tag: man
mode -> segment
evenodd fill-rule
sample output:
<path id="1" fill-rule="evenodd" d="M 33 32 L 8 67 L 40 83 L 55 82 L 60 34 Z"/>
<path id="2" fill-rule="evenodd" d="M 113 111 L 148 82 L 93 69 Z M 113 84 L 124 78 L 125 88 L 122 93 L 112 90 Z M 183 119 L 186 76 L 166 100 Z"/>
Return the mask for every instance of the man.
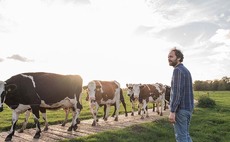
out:
<path id="1" fill-rule="evenodd" d="M 173 74 L 171 82 L 170 103 L 170 108 L 169 121 L 173 124 L 176 140 L 178 142 L 192 142 L 192 140 L 189 133 L 189 127 L 193 110 L 194 108 L 194 100 L 192 84 L 192 78 L 190 73 L 188 69 L 182 64 L 184 57 L 183 53 L 179 50 L 175 48 L 173 48 L 170 52 L 168 56 L 168 59 L 169 65 L 174 67 Z"/>

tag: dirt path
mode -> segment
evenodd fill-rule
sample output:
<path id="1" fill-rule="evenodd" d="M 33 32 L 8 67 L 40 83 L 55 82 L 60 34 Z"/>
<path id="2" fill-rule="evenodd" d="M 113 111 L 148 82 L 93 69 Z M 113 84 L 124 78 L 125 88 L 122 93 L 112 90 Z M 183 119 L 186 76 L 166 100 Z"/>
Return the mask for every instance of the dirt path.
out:
<path id="1" fill-rule="evenodd" d="M 35 133 L 35 128 L 25 130 L 24 133 L 20 133 L 16 132 L 12 139 L 12 142 L 44 142 L 53 141 L 51 142 L 57 141 L 68 138 L 72 138 L 90 135 L 91 134 L 93 134 L 104 131 L 117 129 L 121 129 L 131 125 L 154 121 L 163 118 L 168 117 L 169 111 L 169 110 L 164 111 L 163 116 L 160 116 L 155 113 L 157 112 L 152 112 L 152 110 L 149 110 L 149 117 L 144 119 L 140 119 L 140 116 L 135 111 L 135 116 L 131 116 L 129 112 L 129 116 L 125 117 L 124 114 L 119 116 L 119 121 L 114 121 L 114 117 L 108 117 L 110 118 L 106 121 L 105 121 L 100 118 L 98 123 L 97 126 L 93 127 L 91 125 L 93 121 L 92 119 L 86 120 L 82 120 L 78 127 L 77 131 L 68 132 L 67 130 L 71 123 L 67 123 L 65 127 L 62 127 L 61 124 L 57 125 L 51 125 L 49 126 L 49 130 L 45 132 L 42 132 L 41 135 L 40 139 L 33 139 L 33 137 Z M 0 135 L 0 142 L 3 142 L 8 134 L 8 132 L 1 132 Z"/>

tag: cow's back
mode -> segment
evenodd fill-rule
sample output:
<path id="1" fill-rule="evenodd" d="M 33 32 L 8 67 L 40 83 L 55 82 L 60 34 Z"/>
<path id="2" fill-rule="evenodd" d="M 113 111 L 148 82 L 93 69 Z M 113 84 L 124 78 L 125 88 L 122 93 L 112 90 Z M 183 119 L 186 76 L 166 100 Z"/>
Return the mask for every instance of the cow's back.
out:
<path id="1" fill-rule="evenodd" d="M 46 100 L 46 103 L 50 104 L 55 103 L 66 98 L 66 97 L 70 98 L 74 98 L 74 94 L 76 94 L 78 98 L 82 90 L 82 78 L 78 75 L 63 75 L 51 73 L 46 73 L 40 72 L 38 73 L 24 73 L 24 75 L 31 76 L 33 77 L 33 80 L 35 84 L 35 89 L 37 93 L 41 100 Z"/>

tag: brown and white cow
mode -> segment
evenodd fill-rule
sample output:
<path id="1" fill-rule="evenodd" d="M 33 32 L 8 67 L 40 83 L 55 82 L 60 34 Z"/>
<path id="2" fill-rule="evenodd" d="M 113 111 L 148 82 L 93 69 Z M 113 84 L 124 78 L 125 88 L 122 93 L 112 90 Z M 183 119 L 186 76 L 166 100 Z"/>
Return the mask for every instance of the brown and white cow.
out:
<path id="1" fill-rule="evenodd" d="M 138 99 L 140 98 L 134 98 L 133 87 L 134 84 L 126 84 L 127 90 L 127 94 L 130 98 L 132 113 L 131 111 L 131 116 L 134 116 L 135 107 L 137 104 L 138 111 L 138 115 L 140 115 L 140 111 L 141 111 L 139 106 L 139 102 Z"/>
<path id="2" fill-rule="evenodd" d="M 90 81 L 87 86 L 84 86 L 83 89 L 87 91 L 87 93 L 89 96 L 89 103 L 90 109 L 94 119 L 92 126 L 95 126 L 97 121 L 97 116 L 98 110 L 100 105 L 104 105 L 105 104 L 107 106 L 106 109 L 105 119 L 104 120 L 106 121 L 108 117 L 110 109 L 110 106 L 115 103 L 116 105 L 116 112 L 115 121 L 118 121 L 118 117 L 120 105 L 120 84 L 116 81 L 108 81 L 92 80 L 94 81 Z"/>
<path id="3" fill-rule="evenodd" d="M 120 87 L 120 101 L 122 104 L 124 108 L 126 118 L 128 116 L 128 112 L 127 112 L 125 100 L 123 95 L 123 91 Z M 101 104 L 98 106 L 102 107 L 103 105 L 104 109 L 104 112 L 103 119 L 105 119 L 106 112 L 106 108 L 107 108 L 106 104 Z M 113 106 L 114 106 L 114 111 L 112 115 L 112 117 L 114 117 L 116 113 L 116 103 L 110 105 Z M 87 93 L 86 100 L 87 101 L 89 101 L 89 96 Z"/>
<path id="4" fill-rule="evenodd" d="M 155 84 L 134 84 L 132 88 L 133 93 L 134 97 L 134 99 L 138 99 L 139 101 L 139 106 L 141 109 L 141 116 L 142 120 L 144 117 L 144 113 L 148 118 L 148 112 L 147 105 L 148 103 L 152 103 L 157 104 L 157 110 L 158 114 L 163 115 L 163 111 L 165 98 L 165 89 L 162 84 L 157 83 Z M 159 104 L 161 104 L 161 112 L 159 112 Z"/>

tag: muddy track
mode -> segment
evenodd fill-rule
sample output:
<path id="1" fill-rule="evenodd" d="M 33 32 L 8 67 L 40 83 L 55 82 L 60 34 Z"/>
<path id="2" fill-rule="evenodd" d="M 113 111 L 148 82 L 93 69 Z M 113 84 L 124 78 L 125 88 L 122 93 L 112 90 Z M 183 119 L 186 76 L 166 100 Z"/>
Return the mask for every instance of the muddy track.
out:
<path id="1" fill-rule="evenodd" d="M 98 123 L 97 126 L 93 127 L 91 125 L 93 121 L 92 119 L 86 120 L 82 120 L 80 124 L 79 123 L 78 128 L 76 131 L 68 132 L 67 130 L 71 123 L 67 123 L 65 127 L 61 126 L 61 124 L 57 125 L 49 125 L 49 130 L 47 131 L 42 131 L 40 139 L 33 139 L 33 137 L 35 133 L 35 128 L 27 129 L 22 133 L 15 132 L 15 134 L 13 137 L 11 142 L 38 142 L 59 141 L 68 138 L 68 139 L 72 138 L 85 136 L 108 130 L 121 129 L 132 125 L 155 121 L 159 119 L 167 117 L 169 113 L 169 110 L 164 111 L 164 115 L 163 116 L 159 116 L 156 112 L 152 112 L 152 110 L 149 110 L 149 117 L 144 119 L 140 119 L 140 115 L 137 115 L 137 112 L 135 112 L 135 116 L 131 116 L 129 112 L 129 116 L 125 117 L 123 113 L 123 115 L 119 115 L 119 120 L 115 122 L 113 117 L 109 117 L 107 121 L 104 121 L 104 120 L 100 118 Z M 0 142 L 3 142 L 8 134 L 8 132 L 1 132 L 0 135 Z"/>

